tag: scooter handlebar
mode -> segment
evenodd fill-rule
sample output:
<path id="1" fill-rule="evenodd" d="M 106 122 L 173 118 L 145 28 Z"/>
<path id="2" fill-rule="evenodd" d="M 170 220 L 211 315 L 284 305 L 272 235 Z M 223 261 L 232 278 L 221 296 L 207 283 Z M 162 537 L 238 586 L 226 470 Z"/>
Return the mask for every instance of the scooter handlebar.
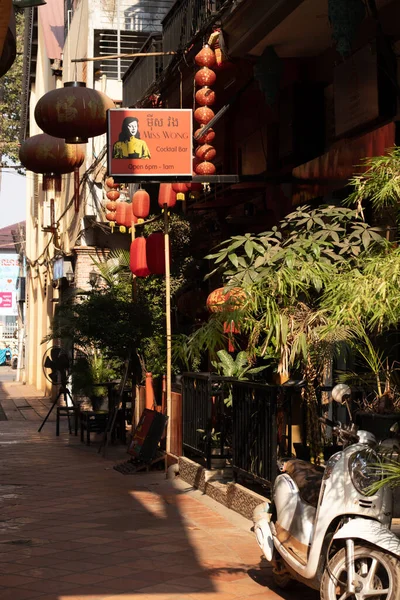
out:
<path id="1" fill-rule="evenodd" d="M 360 437 L 354 432 L 349 430 L 342 427 L 341 423 L 337 423 L 325 417 L 319 417 L 319 421 L 332 428 L 340 435 L 347 438 L 349 441 L 358 442 Z"/>

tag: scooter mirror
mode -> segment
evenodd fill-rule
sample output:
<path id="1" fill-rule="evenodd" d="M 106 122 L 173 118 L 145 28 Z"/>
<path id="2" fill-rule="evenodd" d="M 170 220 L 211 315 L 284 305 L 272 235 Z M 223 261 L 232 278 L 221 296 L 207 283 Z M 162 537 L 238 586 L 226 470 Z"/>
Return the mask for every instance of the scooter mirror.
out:
<path id="1" fill-rule="evenodd" d="M 343 404 L 347 399 L 347 398 L 351 396 L 351 391 L 350 387 L 346 384 L 340 383 L 342 384 L 337 384 L 332 390 L 332 399 L 337 402 L 341 404 Z"/>

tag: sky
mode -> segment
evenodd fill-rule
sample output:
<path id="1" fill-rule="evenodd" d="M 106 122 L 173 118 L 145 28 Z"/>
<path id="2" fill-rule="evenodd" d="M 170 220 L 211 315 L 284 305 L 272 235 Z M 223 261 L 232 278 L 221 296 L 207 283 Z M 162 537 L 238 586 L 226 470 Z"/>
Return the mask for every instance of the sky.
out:
<path id="1" fill-rule="evenodd" d="M 26 220 L 26 177 L 17 173 L 15 169 L 9 169 L 5 168 L 1 169 L 0 180 L 0 228 L 6 227 L 13 224 Z"/>

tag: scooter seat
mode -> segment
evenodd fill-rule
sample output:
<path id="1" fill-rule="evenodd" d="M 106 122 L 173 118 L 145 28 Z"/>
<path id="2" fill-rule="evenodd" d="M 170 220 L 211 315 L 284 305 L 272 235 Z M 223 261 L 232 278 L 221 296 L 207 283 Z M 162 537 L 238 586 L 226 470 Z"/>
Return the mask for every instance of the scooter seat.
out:
<path id="1" fill-rule="evenodd" d="M 318 503 L 319 496 L 324 470 L 323 468 L 316 467 L 310 463 L 299 459 L 294 459 L 286 462 L 284 471 L 293 479 L 299 489 L 300 497 L 307 503 L 316 508 Z"/>

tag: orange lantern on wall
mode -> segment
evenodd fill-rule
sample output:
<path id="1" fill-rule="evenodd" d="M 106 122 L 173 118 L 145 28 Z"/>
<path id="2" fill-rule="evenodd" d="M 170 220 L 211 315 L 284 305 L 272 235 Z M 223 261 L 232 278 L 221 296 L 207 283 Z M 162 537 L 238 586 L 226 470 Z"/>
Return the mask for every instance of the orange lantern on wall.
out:
<path id="1" fill-rule="evenodd" d="M 121 233 L 125 233 L 126 231 L 127 213 L 131 214 L 131 205 L 124 201 L 116 202 L 116 215 L 115 222 L 119 225 L 119 229 Z"/>
<path id="2" fill-rule="evenodd" d="M 161 275 L 165 274 L 165 255 L 164 236 L 162 232 L 155 232 L 150 235 L 147 239 L 146 244 L 146 250 L 147 264 L 149 271 L 153 274 L 157 275 Z"/>
<path id="3" fill-rule="evenodd" d="M 85 82 L 64 82 L 64 87 L 50 91 L 40 98 L 36 105 L 34 113 L 36 123 L 46 133 L 55 137 L 64 138 L 67 144 L 76 144 L 87 143 L 89 137 L 94 137 L 106 133 L 107 129 L 107 110 L 115 107 L 114 103 L 108 96 L 96 90 L 87 88 Z"/>
<path id="4" fill-rule="evenodd" d="M 144 277 L 149 276 L 150 272 L 147 265 L 146 250 L 146 239 L 143 237 L 138 237 L 133 240 L 130 247 L 130 269 L 133 274 L 138 277 Z"/>
<path id="5" fill-rule="evenodd" d="M 210 86 L 214 84 L 216 80 L 216 76 L 215 72 L 207 67 L 203 67 L 196 72 L 195 79 L 195 83 L 199 86 Z"/>
<path id="6" fill-rule="evenodd" d="M 189 184 L 187 183 L 176 183 L 172 184 L 172 189 L 176 194 L 176 200 L 180 201 L 184 201 L 185 199 L 185 194 L 189 189 Z"/>
<path id="7" fill-rule="evenodd" d="M 202 49 L 195 57 L 195 61 L 198 66 L 203 67 L 209 67 L 215 65 L 216 59 L 214 51 L 210 48 L 208 44 L 205 44 Z"/>

